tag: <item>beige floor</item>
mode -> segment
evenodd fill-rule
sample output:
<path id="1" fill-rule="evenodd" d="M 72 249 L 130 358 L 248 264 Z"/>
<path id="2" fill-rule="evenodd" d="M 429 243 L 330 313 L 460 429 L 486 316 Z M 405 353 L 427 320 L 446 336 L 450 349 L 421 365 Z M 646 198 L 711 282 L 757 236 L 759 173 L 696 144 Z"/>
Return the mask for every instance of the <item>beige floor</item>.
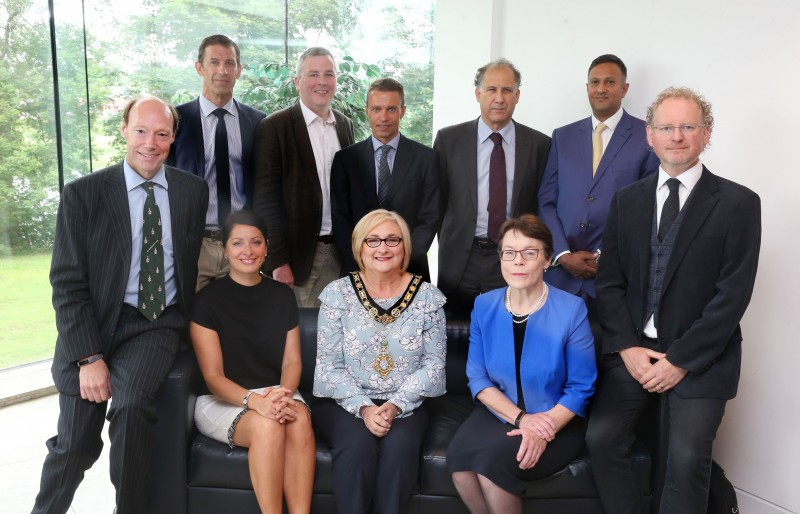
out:
<path id="1" fill-rule="evenodd" d="M 45 441 L 54 435 L 58 413 L 58 395 L 50 395 L 44 397 L 0 408 L 0 492 L 0 514 L 22 514 L 31 512 L 38 488 L 42 464 L 46 454 Z M 74 498 L 69 514 L 93 514 L 112 513 L 114 506 L 114 488 L 110 482 L 108 470 L 108 433 L 104 431 L 103 437 L 105 446 L 101 457 L 87 473 Z"/>

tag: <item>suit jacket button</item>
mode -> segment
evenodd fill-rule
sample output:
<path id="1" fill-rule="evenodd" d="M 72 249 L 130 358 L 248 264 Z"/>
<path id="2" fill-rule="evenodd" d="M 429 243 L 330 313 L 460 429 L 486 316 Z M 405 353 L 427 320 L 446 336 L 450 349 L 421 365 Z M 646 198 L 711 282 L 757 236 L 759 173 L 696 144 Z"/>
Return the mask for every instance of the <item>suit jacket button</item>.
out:
<path id="1" fill-rule="evenodd" d="M 579 226 L 581 227 L 579 228 L 584 228 L 586 227 L 586 223 L 585 222 L 581 222 Z"/>
<path id="2" fill-rule="evenodd" d="M 591 195 L 589 196 L 588 197 L 588 201 L 590 202 L 594 201 L 595 198 Z"/>

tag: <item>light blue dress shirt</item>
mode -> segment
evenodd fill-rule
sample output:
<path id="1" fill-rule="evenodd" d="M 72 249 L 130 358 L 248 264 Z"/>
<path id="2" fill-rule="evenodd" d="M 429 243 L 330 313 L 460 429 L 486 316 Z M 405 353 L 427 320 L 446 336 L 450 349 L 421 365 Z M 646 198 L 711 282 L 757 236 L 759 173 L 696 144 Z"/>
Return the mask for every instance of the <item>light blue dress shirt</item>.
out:
<path id="1" fill-rule="evenodd" d="M 137 308 L 138 302 L 139 275 L 141 267 L 141 258 L 143 223 L 142 215 L 147 194 L 141 185 L 147 181 L 132 168 L 125 160 L 123 164 L 129 206 L 131 233 L 131 261 L 128 279 L 123 302 Z M 174 252 L 171 228 L 171 220 L 167 181 L 163 164 L 161 168 L 151 180 L 155 183 L 154 192 L 155 200 L 160 212 L 162 227 L 162 244 L 164 252 L 164 262 L 166 286 L 166 298 L 167 306 L 175 303 L 177 290 L 175 279 Z"/>

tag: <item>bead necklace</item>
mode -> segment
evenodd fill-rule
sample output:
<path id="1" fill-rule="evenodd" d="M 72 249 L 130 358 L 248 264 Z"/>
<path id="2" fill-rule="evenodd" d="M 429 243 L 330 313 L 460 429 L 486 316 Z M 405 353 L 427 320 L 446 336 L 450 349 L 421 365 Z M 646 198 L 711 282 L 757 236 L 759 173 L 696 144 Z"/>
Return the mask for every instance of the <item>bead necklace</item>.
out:
<path id="1" fill-rule="evenodd" d="M 507 289 L 505 297 L 505 307 L 512 316 L 512 321 L 517 324 L 520 324 L 526 322 L 530 316 L 541 308 L 548 293 L 548 287 L 546 283 L 543 283 L 542 293 L 533 308 L 527 314 L 518 314 L 511 310 L 510 291 L 510 287 Z M 518 320 L 517 318 L 524 318 Z"/>

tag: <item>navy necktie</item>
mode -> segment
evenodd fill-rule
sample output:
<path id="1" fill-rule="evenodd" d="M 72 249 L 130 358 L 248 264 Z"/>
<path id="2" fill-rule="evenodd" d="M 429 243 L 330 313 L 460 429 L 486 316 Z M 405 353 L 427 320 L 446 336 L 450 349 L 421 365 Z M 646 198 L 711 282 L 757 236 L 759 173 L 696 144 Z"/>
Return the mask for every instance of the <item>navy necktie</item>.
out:
<path id="1" fill-rule="evenodd" d="M 378 198 L 380 207 L 384 207 L 389 191 L 389 183 L 391 178 L 391 174 L 388 162 L 388 154 L 391 148 L 391 145 L 384 145 L 379 148 L 382 151 L 379 163 L 378 184 Z"/>
<path id="2" fill-rule="evenodd" d="M 228 138 L 225 120 L 226 109 L 218 108 L 213 113 L 218 119 L 215 136 L 215 163 L 217 187 L 218 223 L 221 227 L 231 210 L 231 195 L 230 172 Z"/>

